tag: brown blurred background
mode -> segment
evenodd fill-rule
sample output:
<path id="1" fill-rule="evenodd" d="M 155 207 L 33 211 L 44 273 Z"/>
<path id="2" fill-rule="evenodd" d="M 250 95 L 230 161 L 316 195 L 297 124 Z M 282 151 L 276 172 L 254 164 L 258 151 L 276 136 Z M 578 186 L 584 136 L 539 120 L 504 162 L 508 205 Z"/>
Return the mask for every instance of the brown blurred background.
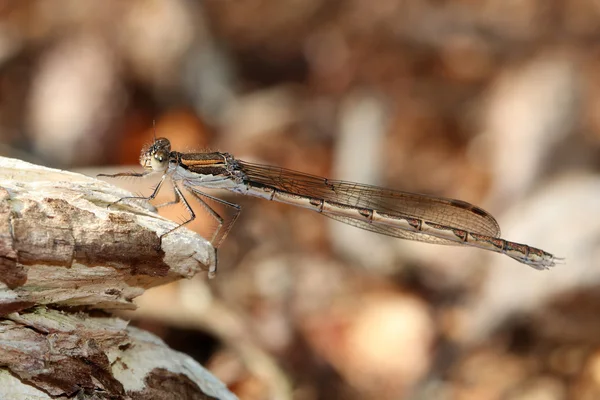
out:
<path id="1" fill-rule="evenodd" d="M 206 282 L 205 276 L 152 290 L 139 299 L 140 309 L 126 317 L 163 337 L 171 346 L 197 358 L 243 399 L 599 399 L 600 391 L 600 4 L 590 1 L 418 0 L 129 0 L 0 1 L 0 155 L 91 174 L 136 168 L 141 146 L 152 140 L 154 119 L 158 136 L 168 137 L 178 151 L 211 149 L 230 152 L 239 158 L 331 177 L 456 198 L 480 205 L 496 216 L 507 239 L 539 247 L 567 259 L 551 271 L 538 272 L 504 256 L 475 249 L 438 246 L 397 240 L 348 227 L 311 212 L 262 200 L 221 193 L 223 199 L 243 205 L 242 216 L 221 248 L 218 279 Z M 208 235 L 214 225 L 198 206 L 198 220 L 191 228 Z M 185 210 L 172 206 L 163 213 L 174 220 L 185 218 Z M 134 188 L 148 195 L 153 182 L 145 180 Z M 136 181 L 118 180 L 117 185 L 136 185 Z"/>

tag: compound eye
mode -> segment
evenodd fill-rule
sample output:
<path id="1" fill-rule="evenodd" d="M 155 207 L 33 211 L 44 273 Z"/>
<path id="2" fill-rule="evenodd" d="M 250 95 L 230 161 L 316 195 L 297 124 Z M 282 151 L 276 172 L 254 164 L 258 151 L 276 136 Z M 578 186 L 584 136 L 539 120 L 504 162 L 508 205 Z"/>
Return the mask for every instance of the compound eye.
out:
<path id="1" fill-rule="evenodd" d="M 159 150 L 153 155 L 152 160 L 152 169 L 155 170 L 161 170 L 159 171 L 165 170 L 168 165 L 168 154 L 167 152 L 163 150 Z"/>

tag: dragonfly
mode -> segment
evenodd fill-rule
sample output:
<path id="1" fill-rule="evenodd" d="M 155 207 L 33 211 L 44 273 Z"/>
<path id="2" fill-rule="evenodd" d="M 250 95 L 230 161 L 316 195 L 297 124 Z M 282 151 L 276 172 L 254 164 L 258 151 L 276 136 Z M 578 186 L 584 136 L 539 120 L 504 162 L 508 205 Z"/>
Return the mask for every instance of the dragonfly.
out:
<path id="1" fill-rule="evenodd" d="M 171 179 L 175 200 L 155 206 L 157 208 L 182 202 L 189 214 L 189 218 L 176 227 L 159 236 L 159 247 L 165 236 L 194 220 L 196 215 L 183 192 L 193 196 L 216 222 L 217 226 L 210 241 L 216 251 L 229 233 L 241 211 L 240 206 L 203 192 L 202 188 L 221 189 L 313 210 L 335 220 L 369 231 L 392 237 L 436 244 L 474 247 L 506 255 L 517 261 L 539 270 L 550 269 L 561 259 L 541 249 L 500 238 L 500 226 L 492 215 L 481 208 L 461 200 L 407 192 L 347 181 L 329 179 L 288 169 L 243 161 L 223 152 L 196 152 L 184 153 L 172 150 L 169 139 L 155 137 L 154 142 L 141 150 L 140 163 L 145 171 L 98 175 L 108 177 L 142 177 L 153 174 L 163 174 L 150 196 L 123 197 L 112 204 L 125 200 L 154 200 L 167 179 Z M 211 201 L 233 209 L 231 216 L 225 219 L 206 202 Z M 209 271 L 209 277 L 216 276 L 216 261 Z"/>

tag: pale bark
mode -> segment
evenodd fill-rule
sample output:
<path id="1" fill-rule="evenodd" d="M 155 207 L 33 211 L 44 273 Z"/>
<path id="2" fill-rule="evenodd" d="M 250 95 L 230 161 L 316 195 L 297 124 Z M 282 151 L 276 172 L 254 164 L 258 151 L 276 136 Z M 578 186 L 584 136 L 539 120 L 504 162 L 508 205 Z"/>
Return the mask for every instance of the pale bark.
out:
<path id="1" fill-rule="evenodd" d="M 0 399 L 66 399 L 75 397 L 93 399 L 236 399 L 223 384 L 190 357 L 167 347 L 161 340 L 146 332 L 132 327 L 127 327 L 127 322 L 117 318 L 93 317 L 85 313 L 67 313 L 40 307 L 20 313 L 13 313 L 0 321 L 0 393 Z"/>
<path id="2" fill-rule="evenodd" d="M 171 350 L 152 335 L 127 326 L 125 321 L 107 316 L 92 316 L 89 309 L 101 309 L 103 314 L 112 310 L 136 308 L 131 301 L 149 288 L 183 278 L 190 278 L 202 270 L 214 271 L 216 255 L 211 245 L 200 236 L 186 229 L 180 229 L 165 237 L 160 247 L 159 236 L 176 225 L 153 212 L 151 207 L 141 202 L 124 202 L 108 207 L 114 201 L 132 194 L 91 177 L 42 167 L 16 160 L 0 157 L 0 398 L 38 399 L 43 398 L 133 398 L 231 399 L 235 397 L 217 380 L 189 357 Z"/>

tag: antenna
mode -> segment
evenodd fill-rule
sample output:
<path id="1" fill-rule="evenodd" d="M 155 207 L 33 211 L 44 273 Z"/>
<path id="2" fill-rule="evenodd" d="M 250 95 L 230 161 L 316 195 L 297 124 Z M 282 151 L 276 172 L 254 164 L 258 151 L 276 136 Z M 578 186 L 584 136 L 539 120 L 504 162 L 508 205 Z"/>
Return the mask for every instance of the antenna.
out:
<path id="1" fill-rule="evenodd" d="M 154 142 L 156 142 L 156 125 L 155 121 L 156 123 L 155 119 L 153 119 L 153 123 L 154 137 Z"/>

